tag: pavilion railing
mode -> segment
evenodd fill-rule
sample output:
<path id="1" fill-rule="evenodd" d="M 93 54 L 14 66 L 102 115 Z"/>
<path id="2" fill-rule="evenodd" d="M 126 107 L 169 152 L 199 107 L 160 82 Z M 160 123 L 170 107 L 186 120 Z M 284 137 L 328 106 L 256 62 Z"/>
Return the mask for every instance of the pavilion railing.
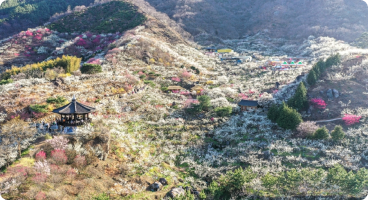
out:
<path id="1" fill-rule="evenodd" d="M 90 118 L 88 118 L 84 120 L 70 120 L 62 119 L 64 120 L 59 119 L 57 122 L 58 125 L 65 126 L 81 126 L 92 122 L 92 119 Z"/>

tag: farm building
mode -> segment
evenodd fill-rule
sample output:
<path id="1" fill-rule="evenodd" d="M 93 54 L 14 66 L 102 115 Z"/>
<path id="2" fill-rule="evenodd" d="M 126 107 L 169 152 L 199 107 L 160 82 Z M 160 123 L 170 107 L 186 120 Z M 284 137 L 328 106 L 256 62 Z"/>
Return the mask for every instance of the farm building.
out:
<path id="1" fill-rule="evenodd" d="M 252 109 L 257 109 L 259 104 L 258 105 L 258 101 L 248 100 L 241 100 L 238 104 L 241 109 L 241 111 L 248 111 Z"/>

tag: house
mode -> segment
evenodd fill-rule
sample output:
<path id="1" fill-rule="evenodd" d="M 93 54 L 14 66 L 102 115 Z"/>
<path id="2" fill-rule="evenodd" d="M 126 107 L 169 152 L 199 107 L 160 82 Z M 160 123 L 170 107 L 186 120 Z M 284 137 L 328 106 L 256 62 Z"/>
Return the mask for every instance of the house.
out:
<path id="1" fill-rule="evenodd" d="M 217 52 L 217 48 L 213 46 L 212 47 L 208 47 L 202 48 L 208 52 Z"/>
<path id="2" fill-rule="evenodd" d="M 217 52 L 220 53 L 231 53 L 234 51 L 231 49 L 218 49 Z"/>
<path id="3" fill-rule="evenodd" d="M 191 88 L 192 92 L 194 92 L 195 91 L 197 95 L 200 95 L 204 88 L 201 86 L 197 85 Z"/>
<path id="4" fill-rule="evenodd" d="M 172 91 L 173 93 L 177 93 L 183 90 L 185 90 L 185 89 L 179 86 L 169 86 L 168 89 L 168 91 Z"/>
<path id="5" fill-rule="evenodd" d="M 238 104 L 241 109 L 241 111 L 247 111 L 251 109 L 258 109 L 256 108 L 260 105 L 258 105 L 258 101 L 248 100 L 241 100 Z"/>

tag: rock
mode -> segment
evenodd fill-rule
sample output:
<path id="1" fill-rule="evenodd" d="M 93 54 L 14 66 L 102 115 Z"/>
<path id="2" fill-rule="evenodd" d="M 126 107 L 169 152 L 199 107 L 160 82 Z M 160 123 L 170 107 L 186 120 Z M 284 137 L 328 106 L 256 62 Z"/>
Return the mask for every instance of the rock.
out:
<path id="1" fill-rule="evenodd" d="M 179 188 L 175 188 L 171 189 L 171 190 L 167 195 L 167 196 L 172 198 L 176 198 L 180 196 L 184 196 L 185 194 L 185 190 L 181 187 L 177 187 Z"/>
<path id="2" fill-rule="evenodd" d="M 333 96 L 333 91 L 331 89 L 327 90 L 327 94 L 326 92 L 328 98 L 331 99 L 335 96 Z"/>
<path id="3" fill-rule="evenodd" d="M 335 89 L 331 90 L 333 91 L 333 94 L 335 98 L 338 98 L 339 96 L 339 91 Z"/>
<path id="4" fill-rule="evenodd" d="M 307 113 L 310 114 L 311 114 L 312 110 L 313 110 L 313 106 L 309 106 Z"/>
<path id="5" fill-rule="evenodd" d="M 270 151 L 268 150 L 266 151 L 264 151 L 263 154 L 264 159 L 270 160 L 274 154 Z"/>
<path id="6" fill-rule="evenodd" d="M 154 183 L 150 185 L 150 190 L 153 191 L 160 191 L 162 189 L 163 185 L 159 182 L 155 181 L 157 182 L 154 182 Z"/>
<path id="7" fill-rule="evenodd" d="M 160 178 L 159 181 L 162 185 L 168 185 L 168 183 L 166 179 L 164 178 Z"/>
<path id="8" fill-rule="evenodd" d="M 265 148 L 268 144 L 266 142 L 262 142 L 258 144 L 258 147 L 261 148 Z"/>
<path id="9" fill-rule="evenodd" d="M 322 97 L 324 95 L 324 91 L 321 91 L 319 92 Z"/>

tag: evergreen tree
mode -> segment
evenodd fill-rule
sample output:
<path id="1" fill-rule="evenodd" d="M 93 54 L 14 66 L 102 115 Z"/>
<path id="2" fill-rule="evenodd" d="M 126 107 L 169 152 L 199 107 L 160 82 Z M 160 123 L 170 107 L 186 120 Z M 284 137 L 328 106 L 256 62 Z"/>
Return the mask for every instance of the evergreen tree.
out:
<path id="1" fill-rule="evenodd" d="M 341 165 L 337 164 L 336 165 L 328 170 L 327 181 L 329 183 L 333 185 L 343 185 L 345 181 L 345 177 L 347 176 L 347 172 L 346 171 Z"/>
<path id="2" fill-rule="evenodd" d="M 285 129 L 289 129 L 293 130 L 297 128 L 298 125 L 302 122 L 302 118 L 301 116 L 295 109 L 291 108 L 284 103 L 280 109 L 279 116 L 277 120 L 277 124 L 281 127 Z"/>
<path id="3" fill-rule="evenodd" d="M 298 110 L 302 110 L 307 108 L 308 104 L 307 94 L 307 90 L 303 82 L 301 82 L 298 87 L 293 97 L 288 101 L 288 105 L 293 108 Z"/>
<path id="4" fill-rule="evenodd" d="M 331 56 L 328 58 L 327 57 L 326 64 L 326 68 L 333 67 L 331 66 L 337 65 L 341 63 L 341 56 L 338 54 Z"/>
<path id="5" fill-rule="evenodd" d="M 316 65 L 318 68 L 321 74 L 325 71 L 326 67 L 326 66 L 325 62 L 321 59 L 316 63 Z"/>
<path id="6" fill-rule="evenodd" d="M 316 74 L 313 69 L 309 72 L 309 73 L 307 77 L 307 83 L 312 86 L 313 85 L 315 85 L 317 81 L 317 77 Z"/>
<path id="7" fill-rule="evenodd" d="M 326 127 L 322 127 L 322 128 L 317 129 L 315 133 L 314 134 L 314 138 L 317 139 L 326 139 L 330 136 L 329 135 L 328 131 Z"/>
<path id="8" fill-rule="evenodd" d="M 344 138 L 345 137 L 345 133 L 342 128 L 341 126 L 335 126 L 334 130 L 331 132 L 331 136 L 334 140 L 338 141 L 336 140 L 340 140 Z"/>
<path id="9" fill-rule="evenodd" d="M 315 73 L 317 78 L 317 79 L 321 76 L 321 72 L 319 66 L 315 65 L 314 65 L 312 69 Z"/>
<path id="10" fill-rule="evenodd" d="M 278 105 L 274 104 L 273 104 L 268 111 L 267 116 L 273 123 L 276 123 L 278 116 L 279 118 L 279 113 L 280 109 Z"/>

